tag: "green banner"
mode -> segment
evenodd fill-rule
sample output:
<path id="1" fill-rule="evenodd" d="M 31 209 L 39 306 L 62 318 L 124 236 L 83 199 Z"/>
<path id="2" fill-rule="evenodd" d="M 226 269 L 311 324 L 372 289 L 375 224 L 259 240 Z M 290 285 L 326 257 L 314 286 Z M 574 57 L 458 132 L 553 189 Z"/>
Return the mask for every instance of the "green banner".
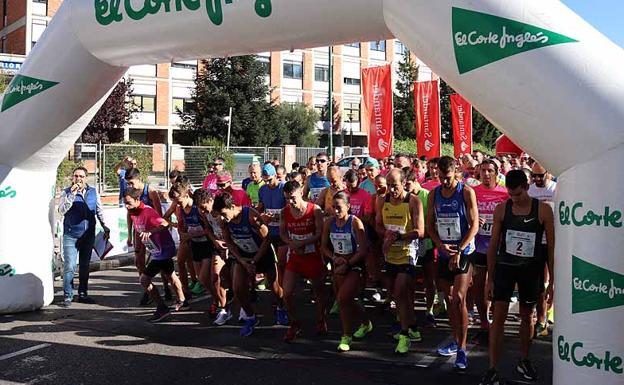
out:
<path id="1" fill-rule="evenodd" d="M 605 269 L 572 255 L 572 314 L 610 308 L 624 305 L 624 275 Z"/>
<path id="2" fill-rule="evenodd" d="M 0 111 L 0 113 L 28 99 L 53 87 L 59 83 L 21 75 L 17 75 L 11 82 L 5 92 Z"/>
<path id="3" fill-rule="evenodd" d="M 577 42 L 578 41 L 560 34 L 531 25 L 492 15 L 460 8 L 453 7 L 452 14 L 453 42 L 459 73 L 463 74 L 505 58 L 529 51 L 549 46 L 567 43 Z"/>

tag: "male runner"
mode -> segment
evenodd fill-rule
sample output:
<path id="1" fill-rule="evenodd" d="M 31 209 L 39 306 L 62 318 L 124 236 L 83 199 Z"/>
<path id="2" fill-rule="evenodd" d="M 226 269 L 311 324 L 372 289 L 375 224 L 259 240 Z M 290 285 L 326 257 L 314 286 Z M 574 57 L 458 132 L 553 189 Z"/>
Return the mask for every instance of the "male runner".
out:
<path id="1" fill-rule="evenodd" d="M 330 186 L 330 183 L 328 179 L 328 165 L 329 159 L 327 153 L 320 153 L 315 157 L 316 165 L 316 171 L 309 176 L 306 180 L 303 189 L 303 195 L 305 199 L 311 202 L 316 202 L 321 192 L 326 188 Z"/>

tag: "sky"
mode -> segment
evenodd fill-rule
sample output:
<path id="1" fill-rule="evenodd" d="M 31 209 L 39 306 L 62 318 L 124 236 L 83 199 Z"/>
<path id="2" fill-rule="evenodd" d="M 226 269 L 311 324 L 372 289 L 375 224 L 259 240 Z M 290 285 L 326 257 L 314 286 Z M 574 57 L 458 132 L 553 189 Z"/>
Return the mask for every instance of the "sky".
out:
<path id="1" fill-rule="evenodd" d="M 600 31 L 621 47 L 624 47 L 624 0 L 562 0 L 563 3 L 573 10 Z"/>

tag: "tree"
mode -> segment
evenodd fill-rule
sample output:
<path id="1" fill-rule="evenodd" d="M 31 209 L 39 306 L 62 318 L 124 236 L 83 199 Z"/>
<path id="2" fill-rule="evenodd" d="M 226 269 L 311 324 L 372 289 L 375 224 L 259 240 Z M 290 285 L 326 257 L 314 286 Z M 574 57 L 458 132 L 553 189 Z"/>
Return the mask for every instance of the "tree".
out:
<path id="1" fill-rule="evenodd" d="M 332 103 L 333 125 L 333 130 L 334 134 L 341 132 L 342 122 L 342 118 L 341 107 L 335 98 L 332 98 Z M 320 116 L 321 117 L 321 121 L 326 122 L 330 121 L 328 114 L 329 114 L 329 100 L 327 100 L 322 108 Z"/>
<path id="2" fill-rule="evenodd" d="M 418 78 L 419 68 L 412 59 L 409 51 L 404 52 L 403 59 L 399 64 L 397 73 L 398 77 L 396 85 L 396 91 L 393 96 L 394 100 L 394 135 L 396 139 L 411 139 L 415 138 L 415 124 L 416 116 L 414 104 L 414 84 Z"/>
<path id="3" fill-rule="evenodd" d="M 2 94 L 8 86 L 9 82 L 8 77 L 3 74 L 0 73 L 0 94 Z"/>
<path id="4" fill-rule="evenodd" d="M 288 133 L 288 140 L 280 143 L 272 143 L 275 145 L 281 145 L 286 143 L 296 145 L 302 147 L 318 147 L 319 143 L 319 137 L 315 130 L 316 124 L 319 119 L 319 114 L 313 109 L 302 103 L 283 103 L 278 107 L 277 122 L 276 128 L 278 125 L 282 131 Z"/>
<path id="5" fill-rule="evenodd" d="M 97 143 L 101 142 L 105 144 L 112 143 L 118 143 L 124 141 L 124 128 L 129 122 L 133 113 L 137 111 L 137 107 L 132 100 L 131 96 L 132 92 L 132 80 L 122 79 L 116 86 L 102 106 L 88 125 L 82 135 L 80 140 L 84 143 Z"/>
<path id="6" fill-rule="evenodd" d="M 265 82 L 265 70 L 261 63 L 257 61 L 255 56 L 241 56 L 236 57 L 202 60 L 202 69 L 196 77 L 192 101 L 189 105 L 189 111 L 179 112 L 182 122 L 181 127 L 185 130 L 191 131 L 197 139 L 212 138 L 224 143 L 227 142 L 227 123 L 224 117 L 228 116 L 230 107 L 234 108 L 231 124 L 231 146 L 262 146 L 283 139 L 283 133 L 275 131 L 272 125 L 275 121 L 277 109 L 269 99 L 270 88 Z"/>

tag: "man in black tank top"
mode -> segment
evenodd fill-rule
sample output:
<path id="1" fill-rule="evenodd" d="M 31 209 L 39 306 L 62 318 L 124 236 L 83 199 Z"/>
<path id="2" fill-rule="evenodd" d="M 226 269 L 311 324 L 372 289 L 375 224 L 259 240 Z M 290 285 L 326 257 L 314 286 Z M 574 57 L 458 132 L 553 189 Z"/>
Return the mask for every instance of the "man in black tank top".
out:
<path id="1" fill-rule="evenodd" d="M 494 314 L 490 332 L 489 346 L 490 368 L 481 381 L 480 385 L 492 385 L 502 383 L 496 370 L 497 362 L 510 300 L 517 283 L 519 293 L 521 325 L 520 324 L 521 357 L 515 370 L 527 380 L 537 380 L 537 373 L 529 358 L 529 350 L 534 327 L 532 315 L 540 293 L 544 290 L 543 275 L 544 258 L 547 258 L 549 270 L 552 276 L 554 256 L 554 223 L 552 209 L 547 204 L 531 198 L 528 194 L 528 181 L 523 171 L 513 170 L 506 175 L 506 185 L 510 198 L 497 206 L 494 215 L 491 241 L 487 255 L 488 274 L 487 293 L 493 303 Z M 548 288 L 548 296 L 552 298 L 552 282 Z M 542 245 L 542 237 L 545 232 L 547 244 Z"/>

